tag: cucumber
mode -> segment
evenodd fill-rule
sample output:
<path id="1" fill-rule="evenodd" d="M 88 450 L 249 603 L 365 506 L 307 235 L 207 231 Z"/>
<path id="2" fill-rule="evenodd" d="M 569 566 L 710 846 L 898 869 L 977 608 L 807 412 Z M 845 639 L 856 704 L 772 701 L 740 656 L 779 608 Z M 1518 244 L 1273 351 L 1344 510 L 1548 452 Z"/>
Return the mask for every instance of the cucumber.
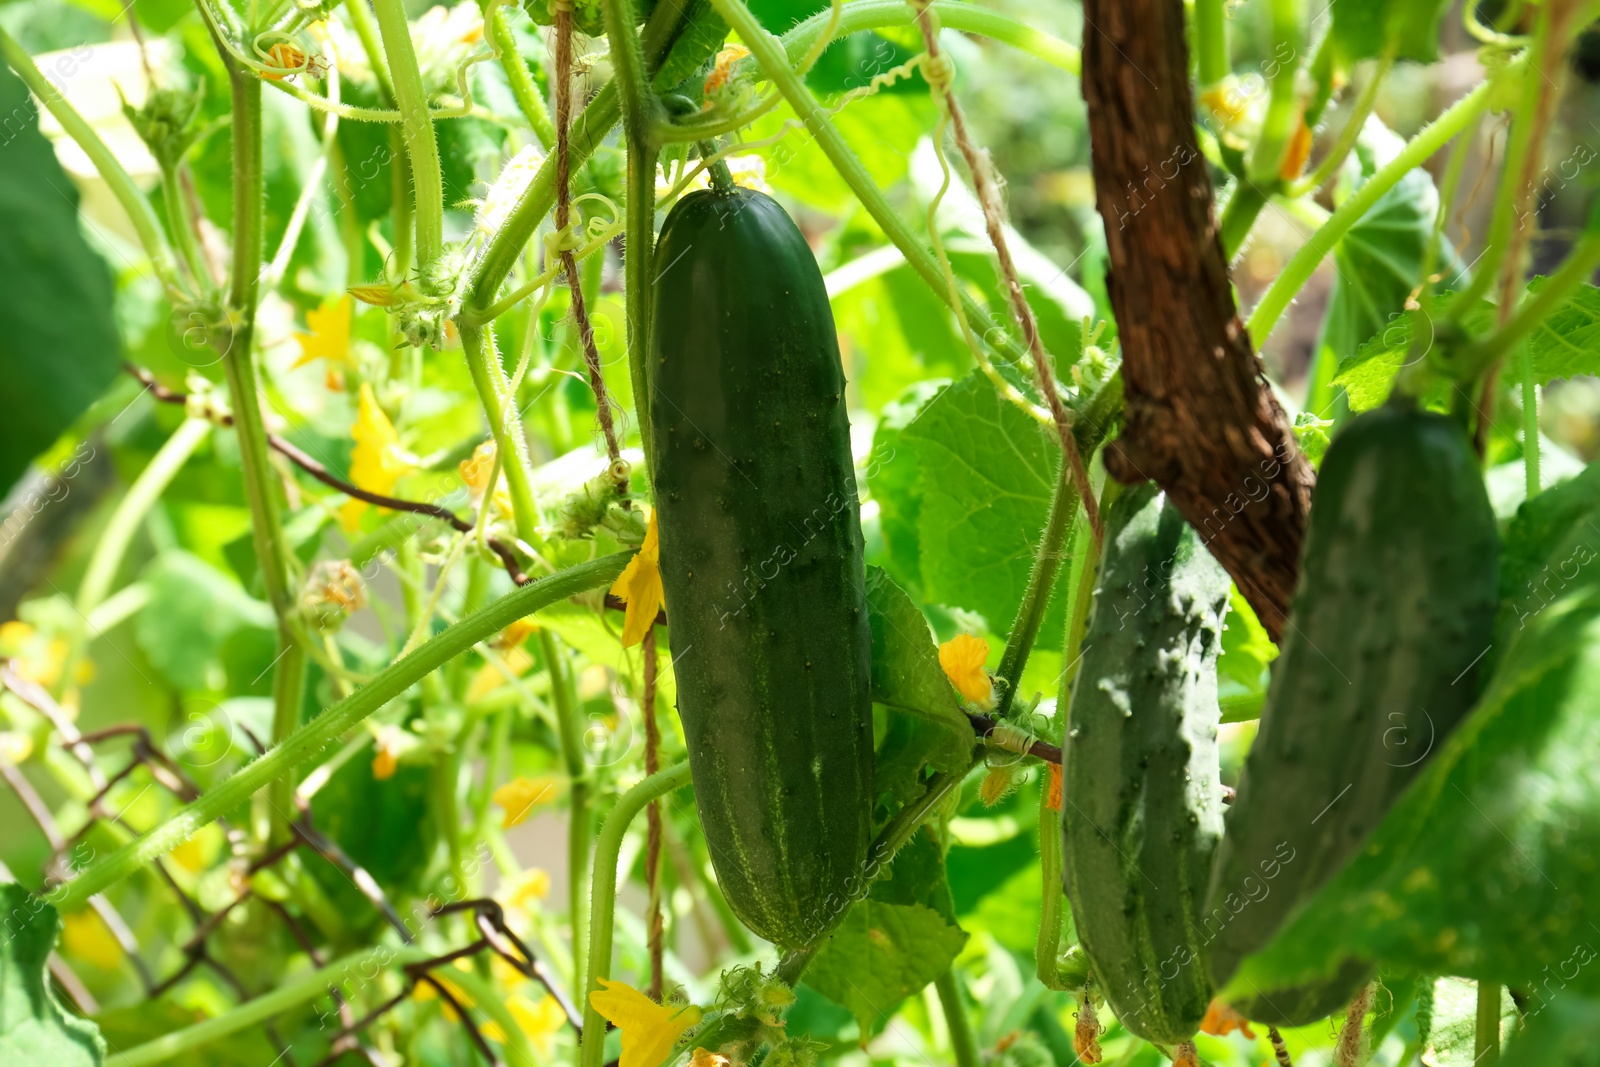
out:
<path id="1" fill-rule="evenodd" d="M 837 340 L 822 277 L 803 235 L 777 202 L 760 193 L 738 188 L 690 193 L 676 204 L 664 223 L 655 255 L 654 324 L 647 370 L 661 567 L 678 698 L 699 814 L 721 888 L 736 915 L 755 933 L 780 946 L 802 948 L 827 931 L 855 896 L 862 895 L 872 802 L 871 646 L 859 512 Z"/>
<path id="2" fill-rule="evenodd" d="M 1202 546 L 1198 536 L 1154 485 L 1146 484 L 1122 490 L 1107 518 L 1103 560 L 1070 704 L 1063 756 L 1064 883 L 1079 937 L 1100 990 L 1123 1024 L 1137 1036 L 1166 1045 L 1192 1037 L 1211 1002 L 1212 987 L 1196 925 L 1224 819 L 1216 732 L 1220 720 L 1216 668 L 1230 587 L 1229 577 Z"/>
<path id="3" fill-rule="evenodd" d="M 1243 957 L 1264 945 L 1296 906 L 1306 900 L 1355 853 L 1395 800 L 1471 707 L 1479 691 L 1476 673 L 1493 638 L 1499 546 L 1497 528 L 1471 442 L 1456 422 L 1398 401 L 1352 419 L 1333 441 L 1321 467 L 1286 635 L 1218 855 L 1203 919 L 1216 984 L 1225 985 Z M 1256 990 L 1235 1008 L 1253 1019 L 1287 1025 L 1309 1024 L 1350 999 L 1371 975 L 1371 966 L 1350 959 L 1321 984 L 1288 990 Z"/>

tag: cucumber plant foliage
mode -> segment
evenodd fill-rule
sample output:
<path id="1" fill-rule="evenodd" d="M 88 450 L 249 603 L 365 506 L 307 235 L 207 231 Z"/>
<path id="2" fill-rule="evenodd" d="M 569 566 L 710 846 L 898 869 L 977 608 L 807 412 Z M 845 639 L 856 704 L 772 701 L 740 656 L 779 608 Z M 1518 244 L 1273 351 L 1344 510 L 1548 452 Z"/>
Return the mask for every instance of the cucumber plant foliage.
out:
<path id="1" fill-rule="evenodd" d="M 813 1067 L 824 1064 L 1285 1063 L 1594 1064 L 1600 1026 L 1600 775 L 1600 502 L 1592 380 L 1600 371 L 1600 228 L 1581 113 L 1593 5 L 1117 0 L 999 6 L 943 0 L 541 0 L 459 5 L 11 0 L 0 21 L 0 1062 L 67 1066 L 364 1062 Z M 1480 77 L 1446 94 L 1415 87 L 1463 69 Z"/>

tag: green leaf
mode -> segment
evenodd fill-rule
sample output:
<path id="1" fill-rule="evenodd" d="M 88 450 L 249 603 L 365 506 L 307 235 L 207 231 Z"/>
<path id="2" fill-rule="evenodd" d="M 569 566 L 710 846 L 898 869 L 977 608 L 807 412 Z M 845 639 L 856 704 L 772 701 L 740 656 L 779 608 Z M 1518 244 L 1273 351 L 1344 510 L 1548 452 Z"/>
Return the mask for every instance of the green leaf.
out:
<path id="1" fill-rule="evenodd" d="M 925 381 L 912 386 L 881 410 L 874 436 L 872 453 L 864 473 L 871 501 L 877 504 L 878 518 L 884 545 L 883 566 L 899 583 L 915 592 L 920 592 L 921 582 L 919 519 L 922 501 L 920 465 L 916 453 L 903 442 L 903 432 L 921 410 L 947 382 Z"/>
<path id="2" fill-rule="evenodd" d="M 1361 59 L 1379 56 L 1391 40 L 1395 43 L 1398 57 L 1431 63 L 1438 58 L 1437 46 L 1440 20 L 1448 4 L 1446 0 L 1340 0 L 1333 8 L 1333 37 L 1345 62 L 1349 64 Z"/>
<path id="3" fill-rule="evenodd" d="M 91 1022 L 68 1015 L 56 998 L 46 977 L 48 956 L 55 946 L 61 922 L 55 908 L 17 884 L 0 885 L 0 908 L 5 916 L 5 936 L 0 938 L 0 1064 L 47 1064 L 51 1067 L 97 1067 L 104 1062 L 105 1044 L 97 1027 Z"/>
<path id="4" fill-rule="evenodd" d="M 1575 960 L 1592 959 L 1600 939 L 1600 901 L 1590 890 L 1600 858 L 1600 780 L 1592 772 L 1593 753 L 1600 748 L 1600 718 L 1592 713 L 1600 693 L 1600 567 L 1579 569 L 1567 590 L 1516 634 L 1476 710 L 1442 745 L 1355 858 L 1282 928 L 1265 950 L 1246 960 L 1234 982 L 1242 989 L 1288 985 L 1330 972 L 1344 958 L 1354 956 L 1427 973 L 1469 974 L 1514 986 L 1537 987 L 1550 973 L 1560 973 L 1578 993 L 1600 990 L 1600 968 L 1575 966 Z"/>
<path id="5" fill-rule="evenodd" d="M 1049 430 L 1000 396 L 987 379 L 975 374 L 942 390 L 904 431 L 901 439 L 920 461 L 922 500 L 918 521 L 924 600 L 966 608 L 983 616 L 992 632 L 1003 633 L 1011 625 L 1024 593 L 1039 536 L 1045 524 L 1059 460 L 1059 448 Z M 1057 597 L 1047 610 L 1037 643 L 1051 648 L 1062 640 L 1063 605 Z"/>
<path id="6" fill-rule="evenodd" d="M 951 923 L 957 922 L 946 872 L 943 851 L 930 826 L 923 826 L 900 850 L 893 859 L 889 878 L 873 882 L 869 898 L 888 904 L 919 904 L 933 909 Z"/>
<path id="7" fill-rule="evenodd" d="M 1522 350 L 1531 354 L 1536 382 L 1542 385 L 1557 379 L 1600 373 L 1600 288 L 1586 284 L 1533 331 Z M 1345 387 L 1353 410 L 1360 411 L 1373 407 L 1385 400 L 1394 378 L 1406 358 L 1414 332 L 1423 329 L 1427 349 L 1437 342 L 1438 326 L 1454 307 L 1456 293 L 1443 293 L 1435 303 L 1431 318 L 1424 319 L 1420 311 L 1410 311 L 1392 320 L 1382 333 L 1363 344 L 1355 355 L 1341 362 L 1333 384 Z M 1461 324 L 1468 336 L 1481 337 L 1493 331 L 1497 310 L 1486 302 L 1481 302 L 1461 317 Z M 1528 293 L 1538 293 L 1547 280 L 1541 276 L 1529 282 Z M 1515 364 L 1523 358 L 1519 352 L 1511 357 Z"/>
<path id="8" fill-rule="evenodd" d="M 79 227 L 77 189 L 58 163 L 52 148 L 40 132 L 34 105 L 22 81 L 0 63 L 0 113 L 7 116 L 0 195 L 0 277 L 6 278 L 6 296 L 0 303 L 0 421 L 0 497 L 9 490 L 34 458 L 49 447 L 101 394 L 116 375 L 120 343 L 111 312 L 113 296 L 110 275 L 103 260 L 89 247 Z"/>
<path id="9" fill-rule="evenodd" d="M 853 905 L 839 928 L 824 943 L 805 973 L 805 983 L 835 1002 L 849 1009 L 858 1021 L 863 1035 L 891 1016 L 905 998 L 922 989 L 949 968 L 969 936 L 932 908 L 919 904 L 891 904 L 868 898 Z"/>
<path id="10" fill-rule="evenodd" d="M 874 701 L 906 711 L 963 736 L 968 751 L 974 741 L 973 731 L 955 693 L 938 662 L 938 651 L 929 625 L 909 596 L 879 567 L 866 568 L 866 585 L 872 640 L 872 693 Z"/>
<path id="11" fill-rule="evenodd" d="M 1237 722 L 1257 718 L 1263 705 L 1269 678 L 1269 666 L 1280 653 L 1246 599 L 1236 587 L 1232 587 L 1222 640 L 1222 651 L 1218 661 L 1219 700 L 1222 706 L 1223 722 Z"/>
<path id="12" fill-rule="evenodd" d="M 1502 1062 L 1503 1067 L 1600 1067 L 1600 1003 L 1586 998 L 1559 994 L 1547 1005 L 1541 1003 L 1539 1010 L 1529 1012 L 1525 1029 L 1514 1035 Z"/>
<path id="13" fill-rule="evenodd" d="M 1500 566 L 1500 613 L 1496 631 L 1503 640 L 1526 625 L 1528 619 L 1561 594 L 1600 547 L 1600 465 L 1589 465 L 1580 474 L 1523 502 L 1507 527 L 1503 542 Z M 1569 550 L 1552 557 L 1558 547 L 1566 544 Z M 1572 537 L 1586 530 L 1593 536 Z"/>
<path id="14" fill-rule="evenodd" d="M 880 794 L 886 794 L 905 804 L 921 793 L 924 767 L 948 773 L 961 773 L 968 767 L 977 737 L 938 661 L 938 654 L 928 623 L 911 599 L 878 567 L 868 567 L 866 579 L 872 640 L 873 700 L 903 714 L 893 713 L 876 757 L 875 784 Z"/>
<path id="15" fill-rule="evenodd" d="M 1438 211 L 1438 195 L 1430 174 L 1418 168 L 1406 174 L 1353 225 L 1333 248 L 1335 275 L 1315 359 L 1318 381 L 1355 355 L 1363 344 L 1385 330 L 1390 321 L 1405 311 L 1406 302 L 1421 281 L 1424 257 Z M 1376 120 L 1371 118 L 1358 146 L 1362 182 L 1403 147 L 1404 142 Z M 1323 387 L 1308 398 L 1307 407 L 1323 416 L 1329 399 Z M 1442 250 L 1445 263 L 1456 259 L 1447 243 Z M 1359 183 L 1344 192 L 1346 197 L 1359 188 Z"/>
<path id="16" fill-rule="evenodd" d="M 383 887 L 410 886 L 421 883 L 439 835 L 428 805 L 435 770 L 426 764 L 401 763 L 391 778 L 377 780 L 372 773 L 372 749 L 344 764 L 313 797 L 313 817 L 318 828 L 336 842 Z M 307 867 L 352 923 L 381 924 L 381 918 L 343 871 L 327 863 L 313 862 Z"/>
<path id="17" fill-rule="evenodd" d="M 137 619 L 136 638 L 152 664 L 179 690 L 218 688 L 218 655 L 225 641 L 240 628 L 272 629 L 275 623 L 269 606 L 248 596 L 231 578 L 191 553 L 176 548 L 163 553 L 145 570 L 144 579 L 151 597 Z"/>

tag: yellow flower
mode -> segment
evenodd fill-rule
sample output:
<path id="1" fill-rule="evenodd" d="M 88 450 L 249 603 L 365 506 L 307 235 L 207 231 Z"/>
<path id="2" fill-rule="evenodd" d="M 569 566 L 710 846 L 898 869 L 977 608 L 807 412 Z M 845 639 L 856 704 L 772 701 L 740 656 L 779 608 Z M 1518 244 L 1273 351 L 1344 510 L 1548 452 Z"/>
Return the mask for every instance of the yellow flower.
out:
<path id="1" fill-rule="evenodd" d="M 686 1031 L 700 1022 L 703 1016 L 702 1010 L 694 1005 L 679 1007 L 657 1004 L 640 991 L 624 983 L 601 978 L 602 989 L 590 993 L 590 1003 L 603 1016 L 622 1030 L 620 1067 L 657 1067 L 671 1055 L 675 1045 Z"/>
<path id="2" fill-rule="evenodd" d="M 559 780 L 550 775 L 542 775 L 534 778 L 517 777 L 497 788 L 492 795 L 492 801 L 505 811 L 503 823 L 504 828 L 511 828 L 525 821 L 537 806 L 555 800 L 560 792 Z"/>
<path id="3" fill-rule="evenodd" d="M 1201 1032 L 1217 1036 L 1224 1036 L 1236 1030 L 1253 1040 L 1255 1036 L 1247 1020 L 1229 1005 L 1219 999 L 1213 998 L 1200 1025 Z"/>
<path id="4" fill-rule="evenodd" d="M 531 908 L 532 902 L 546 897 L 550 889 L 550 878 L 548 872 L 538 868 L 530 868 L 520 873 L 496 895 L 496 899 L 509 911 L 514 912 Z"/>
<path id="5" fill-rule="evenodd" d="M 969 634 L 961 634 L 940 646 L 939 655 L 940 665 L 950 682 L 965 699 L 984 707 L 991 706 L 993 698 L 993 685 L 985 667 L 989 652 L 988 642 Z"/>
<path id="6" fill-rule="evenodd" d="M 506 1007 L 521 1029 L 546 1056 L 550 1054 L 556 1034 L 567 1024 L 566 1015 L 554 998 L 547 995 L 536 1002 L 521 994 L 513 994 L 505 1000 Z M 482 1033 L 489 1039 L 504 1043 L 505 1035 L 497 1023 L 490 1021 L 483 1026 Z"/>
<path id="7" fill-rule="evenodd" d="M 480 666 L 471 679 L 464 700 L 470 706 L 509 682 L 505 672 L 519 678 L 532 667 L 534 661 L 530 653 L 522 647 L 513 647 L 500 656 L 501 663 L 486 663 Z"/>
<path id="8" fill-rule="evenodd" d="M 397 770 L 399 761 L 410 750 L 418 745 L 418 738 L 400 725 L 390 723 L 371 727 L 377 751 L 372 763 L 372 772 L 375 780 L 385 780 L 392 777 Z"/>
<path id="9" fill-rule="evenodd" d="M 93 910 L 85 909 L 68 915 L 63 918 L 61 941 L 63 949 L 69 957 L 86 962 L 101 970 L 111 970 L 117 967 L 122 957 L 122 949 L 100 917 Z"/>
<path id="10" fill-rule="evenodd" d="M 659 566 L 659 534 L 656 513 L 652 512 L 644 540 L 639 550 L 610 589 L 611 594 L 623 600 L 626 604 L 622 643 L 624 647 L 630 647 L 643 641 L 663 602 L 663 594 Z"/>
<path id="11" fill-rule="evenodd" d="M 392 495 L 397 481 L 412 470 L 410 458 L 400 446 L 397 432 L 379 405 L 369 384 L 363 383 L 359 394 L 357 419 L 352 429 L 352 436 L 355 442 L 350 465 L 350 479 L 357 487 L 377 494 Z M 365 501 L 350 500 L 340 509 L 340 520 L 349 528 L 353 528 L 368 505 Z"/>
<path id="12" fill-rule="evenodd" d="M 693 1052 L 688 1067 L 728 1067 L 730 1062 L 728 1058 L 704 1048 L 696 1047 Z"/>
<path id="13" fill-rule="evenodd" d="M 512 503 L 506 486 L 503 472 L 495 472 L 496 446 L 492 440 L 478 445 L 472 456 L 458 464 L 458 474 L 469 489 L 469 496 L 475 505 L 482 506 L 491 475 L 497 475 L 491 502 L 492 510 L 502 515 L 511 515 Z"/>
<path id="14" fill-rule="evenodd" d="M 1295 130 L 1286 149 L 1280 168 L 1280 178 L 1286 181 L 1292 181 L 1298 178 L 1309 157 L 1313 140 L 1313 133 L 1302 115 L 1297 121 Z"/>
<path id="15" fill-rule="evenodd" d="M 309 333 L 296 332 L 295 336 L 301 347 L 302 355 L 293 366 L 299 367 L 319 358 L 327 359 L 330 364 L 353 366 L 350 347 L 353 303 L 349 295 L 326 300 L 320 308 L 308 311 L 306 315 Z"/>

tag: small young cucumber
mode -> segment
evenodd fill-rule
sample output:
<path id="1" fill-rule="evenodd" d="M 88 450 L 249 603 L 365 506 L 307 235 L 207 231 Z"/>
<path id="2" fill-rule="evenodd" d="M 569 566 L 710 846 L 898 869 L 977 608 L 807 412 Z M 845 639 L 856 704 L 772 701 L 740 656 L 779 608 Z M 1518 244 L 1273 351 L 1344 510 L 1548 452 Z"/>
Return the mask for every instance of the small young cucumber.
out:
<path id="1" fill-rule="evenodd" d="M 1498 531 L 1472 444 L 1456 421 L 1394 402 L 1352 419 L 1333 441 L 1321 467 L 1302 557 L 1300 579 L 1261 721 L 1232 806 L 1201 921 L 1219 989 L 1232 976 L 1243 957 L 1266 944 L 1287 917 L 1347 861 L 1474 703 L 1479 690 L 1475 673 L 1491 643 L 1497 600 Z M 1351 959 L 1322 984 L 1290 990 L 1259 990 L 1234 1007 L 1256 1020 L 1286 1025 L 1309 1024 L 1350 999 L 1371 975 L 1370 965 Z"/>
<path id="2" fill-rule="evenodd" d="M 1196 925 L 1223 819 L 1217 733 L 1220 717 L 1215 670 L 1230 587 L 1229 577 L 1201 545 L 1198 536 L 1153 484 L 1146 484 L 1125 489 L 1109 510 L 1102 563 L 1069 710 L 1064 746 L 1064 886 L 1098 989 L 1130 1032 L 1151 1041 L 1169 1045 L 1191 1038 L 1205 1014 L 1213 992 Z"/>
<path id="3" fill-rule="evenodd" d="M 871 640 L 864 582 L 863 547 L 837 338 L 821 274 L 801 232 L 776 201 L 756 191 L 729 189 L 690 193 L 668 213 L 655 254 L 654 327 L 647 372 L 662 575 L 681 715 L 701 822 L 722 890 L 738 918 L 765 939 L 792 949 L 814 942 L 867 886 L 864 871 L 872 804 Z"/>

